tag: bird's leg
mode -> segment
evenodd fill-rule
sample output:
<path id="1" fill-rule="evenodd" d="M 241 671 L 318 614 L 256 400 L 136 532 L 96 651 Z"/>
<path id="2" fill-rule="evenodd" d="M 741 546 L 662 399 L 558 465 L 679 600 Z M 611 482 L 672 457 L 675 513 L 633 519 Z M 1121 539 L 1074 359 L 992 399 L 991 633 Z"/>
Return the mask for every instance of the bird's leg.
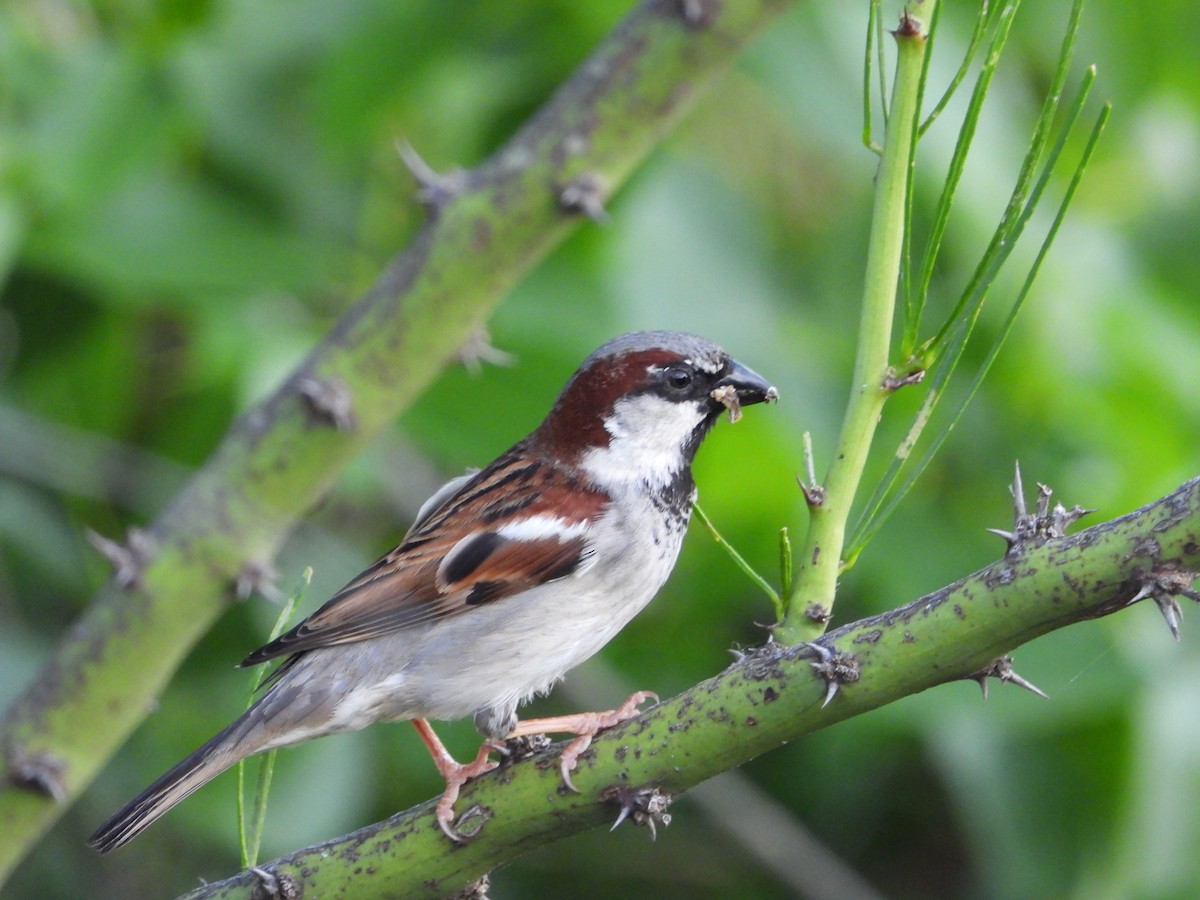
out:
<path id="1" fill-rule="evenodd" d="M 639 706 L 648 699 L 659 700 L 656 693 L 643 691 L 632 694 L 619 708 L 598 712 L 587 712 L 561 716 L 519 721 L 511 732 L 507 735 L 508 739 L 535 734 L 554 733 L 568 733 L 578 735 L 565 749 L 560 758 L 560 771 L 564 786 L 579 794 L 569 775 L 576 767 L 578 759 L 589 746 L 595 735 L 637 715 Z"/>
<path id="2" fill-rule="evenodd" d="M 465 839 L 455 832 L 451 824 L 454 818 L 454 805 L 458 798 L 461 788 L 466 782 L 495 768 L 499 763 L 490 759 L 490 753 L 497 748 L 493 742 L 485 741 L 481 746 L 473 762 L 461 765 L 453 758 L 425 718 L 412 719 L 413 725 L 428 749 L 439 772 L 446 781 L 446 787 L 436 807 L 436 819 L 443 832 L 452 840 L 460 844 Z"/>
<path id="3" fill-rule="evenodd" d="M 563 782 L 571 791 L 578 792 L 569 775 L 576 767 L 578 759 L 589 746 L 595 735 L 637 715 L 639 706 L 648 699 L 659 700 L 655 693 L 642 691 L 631 695 L 621 706 L 611 710 L 519 721 L 505 739 L 545 733 L 567 733 L 577 735 L 560 756 L 560 771 Z M 470 780 L 496 768 L 498 763 L 490 758 L 491 751 L 503 749 L 493 741 L 485 739 L 472 763 L 461 764 L 454 759 L 425 719 L 418 718 L 411 721 L 429 751 L 436 767 L 447 783 L 436 809 L 436 818 L 440 827 L 449 838 L 460 843 L 465 839 L 453 829 L 454 807 L 462 786 Z"/>

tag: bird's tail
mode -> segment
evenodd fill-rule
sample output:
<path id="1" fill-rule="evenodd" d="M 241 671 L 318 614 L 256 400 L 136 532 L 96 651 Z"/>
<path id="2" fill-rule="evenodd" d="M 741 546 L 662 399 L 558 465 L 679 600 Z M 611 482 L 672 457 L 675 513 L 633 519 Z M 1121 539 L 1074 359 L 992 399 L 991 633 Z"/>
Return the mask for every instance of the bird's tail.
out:
<path id="1" fill-rule="evenodd" d="M 255 728 L 258 719 L 253 708 L 168 771 L 99 827 L 86 843 L 102 853 L 107 853 L 130 841 L 175 805 L 238 761 L 262 749 L 261 729 Z"/>

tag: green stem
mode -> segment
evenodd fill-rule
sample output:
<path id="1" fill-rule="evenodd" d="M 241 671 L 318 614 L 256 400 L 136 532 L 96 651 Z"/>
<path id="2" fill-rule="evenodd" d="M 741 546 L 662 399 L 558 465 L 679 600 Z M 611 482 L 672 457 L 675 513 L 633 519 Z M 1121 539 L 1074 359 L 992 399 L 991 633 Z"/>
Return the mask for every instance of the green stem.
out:
<path id="1" fill-rule="evenodd" d="M 769 598 L 773 606 L 777 620 L 783 616 L 783 602 L 781 596 L 771 586 L 719 532 L 698 503 L 694 503 L 693 508 L 696 515 L 706 527 L 717 544 L 726 552 L 741 571 Z M 783 535 L 786 541 L 786 528 Z"/>
<path id="2" fill-rule="evenodd" d="M 915 130 L 927 34 L 920 22 L 906 17 L 895 34 L 898 50 L 897 71 L 880 168 L 869 242 L 862 311 L 852 389 L 835 455 L 828 472 L 824 503 L 813 507 L 810 528 L 802 563 L 783 621 L 774 634 L 786 644 L 809 640 L 821 634 L 833 606 L 837 579 L 841 571 L 846 525 L 884 403 L 890 392 L 884 383 L 888 374 L 891 336 L 904 239 L 908 177 L 913 162 Z M 928 1 L 921 10 L 926 14 L 933 12 Z"/>

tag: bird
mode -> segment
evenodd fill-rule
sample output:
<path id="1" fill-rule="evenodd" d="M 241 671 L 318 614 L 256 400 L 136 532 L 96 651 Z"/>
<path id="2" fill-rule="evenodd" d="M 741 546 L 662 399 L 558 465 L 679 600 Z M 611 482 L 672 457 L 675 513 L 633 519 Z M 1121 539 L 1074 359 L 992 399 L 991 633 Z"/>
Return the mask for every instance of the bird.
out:
<path id="1" fill-rule="evenodd" d="M 247 711 L 166 773 L 99 827 L 87 844 L 105 853 L 122 846 L 186 797 L 242 758 L 333 733 L 360 730 L 377 721 L 412 721 L 447 784 L 436 808 L 437 823 L 451 840 L 465 840 L 453 827 L 455 803 L 462 785 L 499 764 L 490 755 L 515 737 L 547 733 L 575 734 L 559 760 L 564 785 L 573 789 L 570 773 L 596 733 L 633 716 L 652 693 L 639 691 L 615 709 L 542 719 L 518 720 L 518 705 L 549 688 L 606 644 L 657 594 L 676 563 L 697 491 L 691 468 L 698 447 L 724 412 L 735 422 L 743 406 L 778 400 L 777 390 L 710 340 L 681 332 L 645 331 L 618 336 L 592 353 L 569 378 L 540 426 L 481 470 L 451 480 L 423 505 L 404 539 L 298 625 L 248 655 L 239 665 L 250 667 L 282 658 Z M 469 717 L 485 739 L 472 763 L 460 764 L 448 752 L 427 721 Z"/>

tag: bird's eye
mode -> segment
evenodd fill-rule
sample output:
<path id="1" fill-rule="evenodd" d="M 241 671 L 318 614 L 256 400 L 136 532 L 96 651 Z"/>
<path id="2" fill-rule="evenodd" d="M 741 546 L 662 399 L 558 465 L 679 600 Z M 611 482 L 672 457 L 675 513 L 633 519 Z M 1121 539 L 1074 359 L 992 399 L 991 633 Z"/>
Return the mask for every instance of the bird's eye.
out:
<path id="1" fill-rule="evenodd" d="M 666 380 L 668 385 L 673 389 L 681 391 L 689 387 L 692 383 L 693 379 L 693 375 L 691 371 L 685 368 L 679 367 L 672 367 L 666 371 Z"/>

